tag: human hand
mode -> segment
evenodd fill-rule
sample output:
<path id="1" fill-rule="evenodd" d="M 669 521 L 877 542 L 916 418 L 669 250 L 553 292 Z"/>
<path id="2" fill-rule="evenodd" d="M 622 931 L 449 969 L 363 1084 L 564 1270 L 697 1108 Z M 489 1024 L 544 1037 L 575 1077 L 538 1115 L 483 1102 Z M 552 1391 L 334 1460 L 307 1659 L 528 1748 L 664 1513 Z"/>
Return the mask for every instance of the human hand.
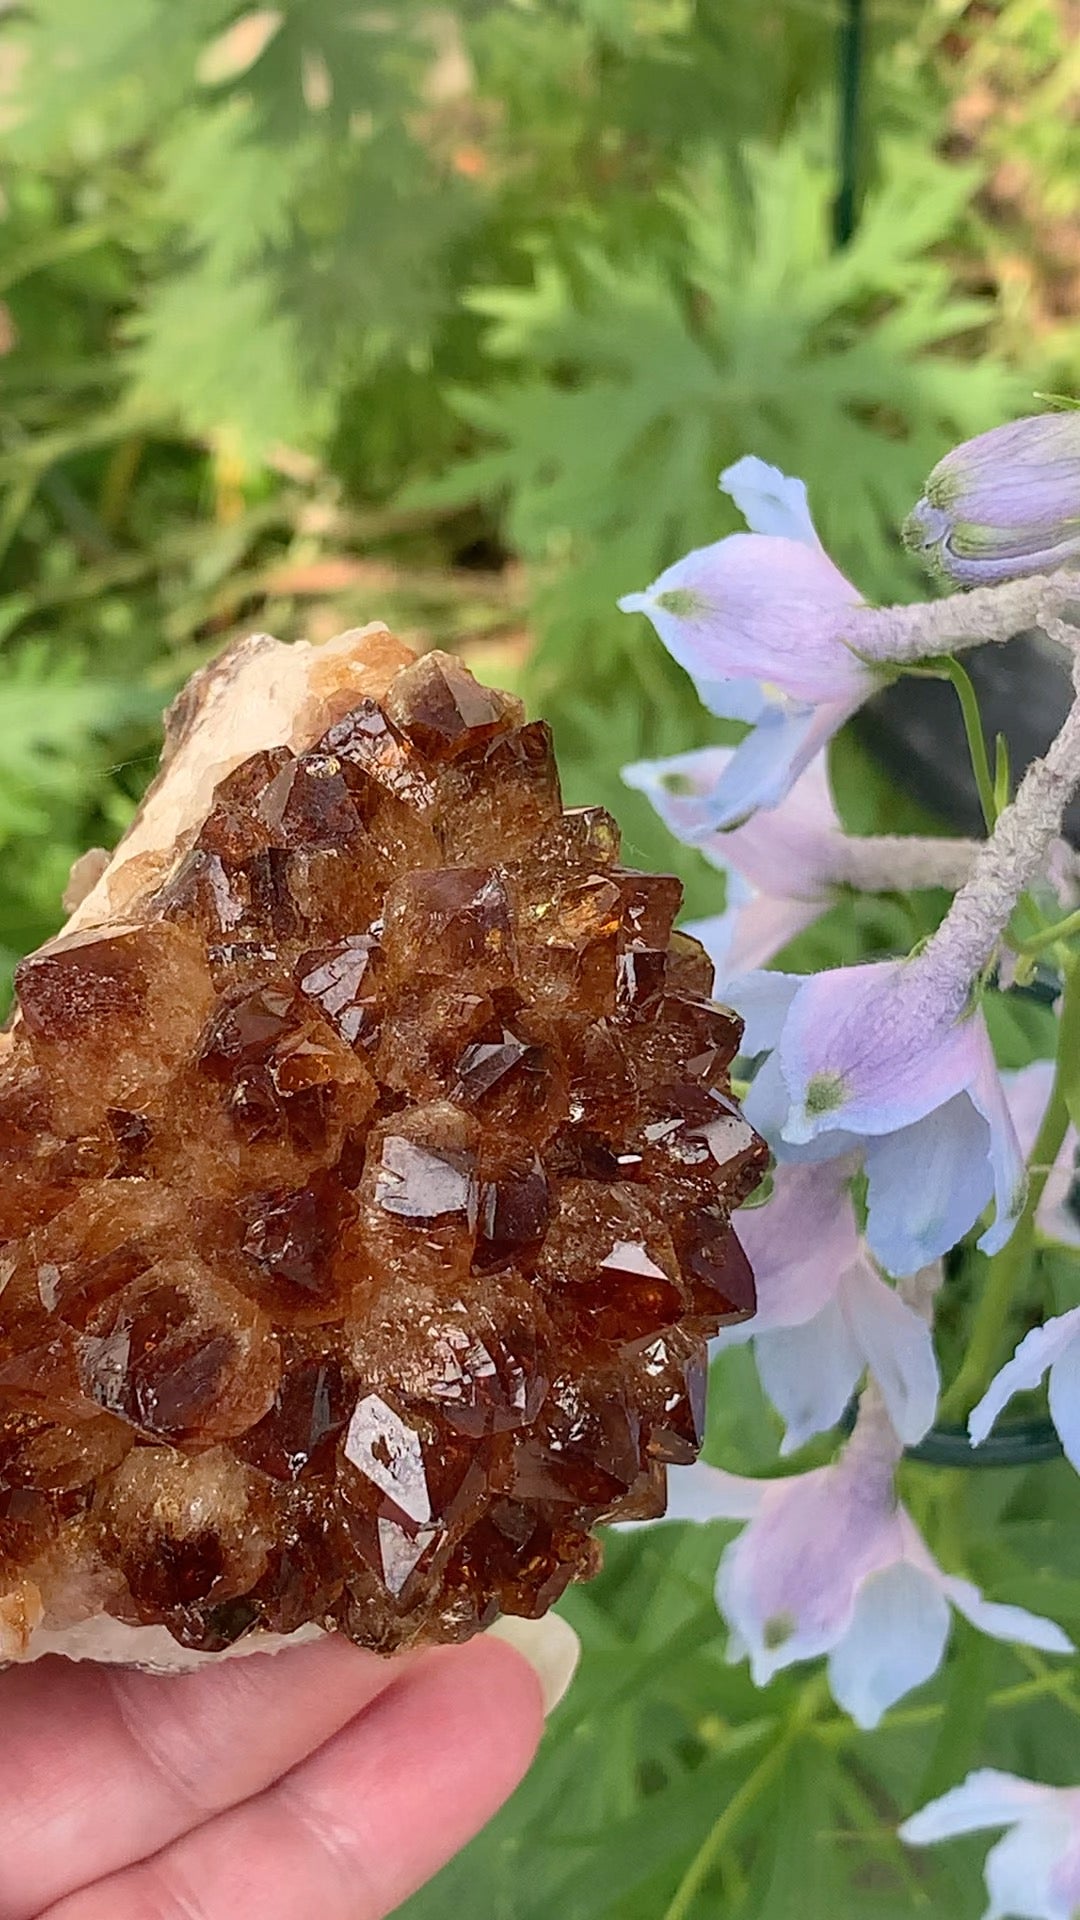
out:
<path id="1" fill-rule="evenodd" d="M 494 1638 L 482 1637 L 462 1647 L 429 1650 L 387 1662 L 336 1637 L 274 1655 L 254 1655 L 185 1675 L 159 1676 L 48 1659 L 0 1674 L 0 1920 L 255 1920 L 382 1920 L 468 1841 L 512 1791 L 531 1761 L 542 1728 L 542 1684 L 521 1655 Z"/>

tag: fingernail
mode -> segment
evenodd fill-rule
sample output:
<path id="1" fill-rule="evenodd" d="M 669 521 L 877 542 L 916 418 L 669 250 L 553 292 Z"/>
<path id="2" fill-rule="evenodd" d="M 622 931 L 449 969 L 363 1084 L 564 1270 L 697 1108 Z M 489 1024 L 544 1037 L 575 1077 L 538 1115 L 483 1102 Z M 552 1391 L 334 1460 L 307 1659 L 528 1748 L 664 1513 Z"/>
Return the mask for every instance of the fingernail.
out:
<path id="1" fill-rule="evenodd" d="M 500 1617 L 487 1632 L 513 1646 L 527 1660 L 537 1674 L 541 1685 L 545 1716 L 549 1715 L 567 1692 L 580 1658 L 580 1641 L 574 1629 L 556 1613 L 549 1613 L 537 1620 L 506 1616 Z"/>

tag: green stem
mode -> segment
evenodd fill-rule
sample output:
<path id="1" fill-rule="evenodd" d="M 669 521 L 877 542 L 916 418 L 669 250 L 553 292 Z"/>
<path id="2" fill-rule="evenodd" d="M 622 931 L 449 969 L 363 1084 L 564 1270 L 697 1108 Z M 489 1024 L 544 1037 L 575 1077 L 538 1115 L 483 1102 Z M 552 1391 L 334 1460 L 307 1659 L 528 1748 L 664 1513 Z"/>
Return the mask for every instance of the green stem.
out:
<path id="1" fill-rule="evenodd" d="M 1027 954 L 1037 954 L 1060 939 L 1065 939 L 1080 931 L 1080 911 L 1077 911 L 1046 927 L 1036 934 L 1016 942 L 1016 947 L 1019 952 Z"/>
<path id="2" fill-rule="evenodd" d="M 972 766 L 987 831 L 993 833 L 998 814 L 994 780 L 990 766 L 982 720 L 975 689 L 968 673 L 958 660 L 947 658 L 942 663 L 943 674 L 953 684 L 959 699 Z"/>
<path id="3" fill-rule="evenodd" d="M 1034 1218 L 1050 1172 L 1060 1152 L 1070 1122 L 1064 1088 L 1080 1049 L 1080 964 L 1071 963 L 1064 974 L 1057 1061 L 1051 1094 L 1028 1164 L 1028 1190 L 1024 1209 L 1009 1241 L 989 1262 L 986 1281 L 972 1327 L 965 1359 L 942 1401 L 938 1415 L 941 1420 L 960 1420 L 968 1414 L 992 1379 L 1010 1312 L 1034 1247 Z"/>
<path id="4" fill-rule="evenodd" d="M 687 1920 L 696 1897 L 715 1868 L 724 1848 L 737 1830 L 748 1810 L 782 1767 L 793 1745 L 812 1723 L 826 1692 L 825 1678 L 820 1674 L 803 1693 L 795 1710 L 781 1733 L 721 1812 L 690 1863 L 661 1920 Z"/>

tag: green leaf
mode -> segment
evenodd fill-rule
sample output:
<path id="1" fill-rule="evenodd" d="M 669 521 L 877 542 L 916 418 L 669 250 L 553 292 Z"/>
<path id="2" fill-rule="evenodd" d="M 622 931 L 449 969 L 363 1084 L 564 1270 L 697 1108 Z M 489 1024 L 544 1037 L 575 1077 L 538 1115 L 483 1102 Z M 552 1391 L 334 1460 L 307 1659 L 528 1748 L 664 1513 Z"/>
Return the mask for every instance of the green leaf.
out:
<path id="1" fill-rule="evenodd" d="M 291 319 L 279 309 L 272 279 L 256 272 L 236 281 L 218 277 L 211 267 L 200 267 L 178 278 L 160 283 L 148 296 L 141 313 L 131 321 L 129 332 L 134 345 L 134 402 L 152 414 L 177 415 L 189 432 L 220 436 L 227 447 L 250 457 L 277 443 L 302 443 L 328 428 L 327 404 L 314 405 L 300 374 L 299 339 Z M 236 378 L 235 342 L 246 342 L 244 380 Z"/>
<path id="2" fill-rule="evenodd" d="M 807 1920 L 830 1920 L 837 1913 L 840 1894 L 839 1861 L 834 1837 L 837 1764 L 832 1754 L 804 1739 L 794 1746 L 768 1800 L 760 1808 L 753 1848 L 753 1863 L 748 1885 L 747 1908 L 756 1920 L 790 1920 L 795 1913 Z M 710 1909 L 701 1903 L 702 1920 Z"/>
<path id="3" fill-rule="evenodd" d="M 48 803 L 57 798 L 75 799 L 84 780 L 87 757 L 94 744 L 131 719 L 153 715 L 158 702 L 141 687 L 87 676 L 77 658 L 51 659 L 39 643 L 0 657 L 0 846 L 15 833 L 32 831 L 49 820 Z"/>

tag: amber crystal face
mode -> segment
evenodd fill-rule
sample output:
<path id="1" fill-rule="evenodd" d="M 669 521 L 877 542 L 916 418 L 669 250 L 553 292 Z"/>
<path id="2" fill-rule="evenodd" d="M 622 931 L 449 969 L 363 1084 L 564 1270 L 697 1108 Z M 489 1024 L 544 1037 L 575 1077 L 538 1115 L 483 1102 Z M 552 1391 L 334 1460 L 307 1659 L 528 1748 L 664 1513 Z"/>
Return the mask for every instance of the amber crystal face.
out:
<path id="1" fill-rule="evenodd" d="M 618 828 L 601 808 L 563 811 L 549 733 L 447 656 L 431 653 L 396 673 L 381 700 L 362 699 L 303 745 L 253 753 L 216 785 L 209 811 L 125 918 L 62 937 L 18 968 L 16 1017 L 0 1066 L 0 1613 L 62 1627 L 90 1615 L 163 1626 L 183 1647 L 219 1652 L 258 1628 L 285 1633 L 312 1622 L 378 1649 L 471 1636 L 502 1611 L 536 1616 L 598 1564 L 597 1522 L 663 1512 L 666 1464 L 692 1461 L 701 1442 L 707 1337 L 753 1310 L 753 1282 L 729 1218 L 763 1174 L 766 1152 L 731 1100 L 728 1072 L 741 1032 L 734 1016 L 708 999 L 712 970 L 699 947 L 673 930 L 679 883 L 620 865 Z"/>

